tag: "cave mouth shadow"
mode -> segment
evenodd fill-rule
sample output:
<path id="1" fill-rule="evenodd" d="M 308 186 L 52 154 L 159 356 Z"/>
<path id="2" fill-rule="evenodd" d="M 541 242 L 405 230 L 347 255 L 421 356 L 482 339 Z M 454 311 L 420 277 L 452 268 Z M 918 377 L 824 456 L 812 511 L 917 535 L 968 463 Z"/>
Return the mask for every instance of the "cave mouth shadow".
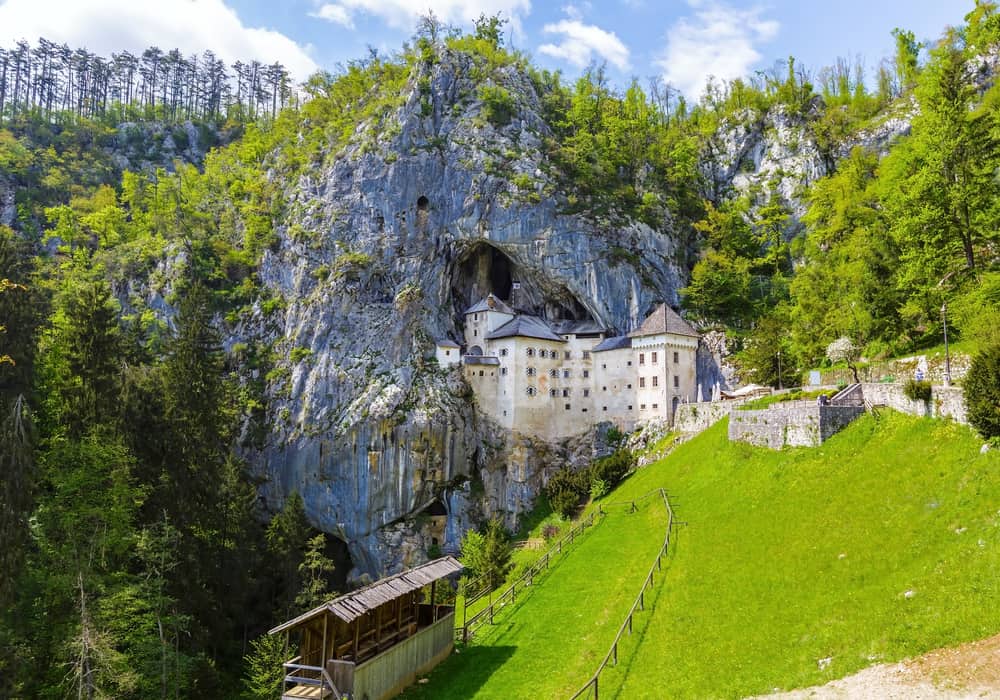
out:
<path id="1" fill-rule="evenodd" d="M 454 317 L 458 328 L 464 327 L 464 311 L 491 293 L 521 312 L 545 318 L 549 320 L 594 321 L 594 317 L 583 303 L 566 286 L 542 271 L 524 267 L 515 262 L 501 249 L 486 241 L 479 240 L 471 244 L 466 243 L 455 251 L 450 273 L 450 287 Z"/>

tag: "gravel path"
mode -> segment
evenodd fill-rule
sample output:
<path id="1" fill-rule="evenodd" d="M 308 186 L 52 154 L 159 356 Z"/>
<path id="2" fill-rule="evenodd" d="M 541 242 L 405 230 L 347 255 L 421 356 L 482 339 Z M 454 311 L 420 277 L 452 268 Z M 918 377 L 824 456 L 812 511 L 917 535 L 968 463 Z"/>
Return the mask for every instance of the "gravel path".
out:
<path id="1" fill-rule="evenodd" d="M 894 664 L 880 664 L 825 685 L 759 697 L 771 700 L 835 700 L 850 699 L 921 700 L 942 699 L 949 700 L 980 698 L 1000 700 L 1000 634 L 991 638 L 953 648 L 936 650 L 919 657 Z"/>

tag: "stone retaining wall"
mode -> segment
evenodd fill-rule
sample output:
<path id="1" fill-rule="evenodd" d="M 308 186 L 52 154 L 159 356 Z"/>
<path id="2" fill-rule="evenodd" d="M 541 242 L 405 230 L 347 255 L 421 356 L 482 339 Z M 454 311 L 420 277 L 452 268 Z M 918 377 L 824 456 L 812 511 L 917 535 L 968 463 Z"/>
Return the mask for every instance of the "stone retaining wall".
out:
<path id="1" fill-rule="evenodd" d="M 731 441 L 740 441 L 777 450 L 787 446 L 817 446 L 865 412 L 863 406 L 818 405 L 812 401 L 795 401 L 775 404 L 765 409 L 731 411 L 728 436 Z"/>
<path id="2" fill-rule="evenodd" d="M 729 414 L 736 407 L 745 403 L 746 399 L 736 399 L 732 400 L 703 402 L 679 405 L 674 416 L 674 429 L 684 433 L 698 433 L 710 427 Z"/>

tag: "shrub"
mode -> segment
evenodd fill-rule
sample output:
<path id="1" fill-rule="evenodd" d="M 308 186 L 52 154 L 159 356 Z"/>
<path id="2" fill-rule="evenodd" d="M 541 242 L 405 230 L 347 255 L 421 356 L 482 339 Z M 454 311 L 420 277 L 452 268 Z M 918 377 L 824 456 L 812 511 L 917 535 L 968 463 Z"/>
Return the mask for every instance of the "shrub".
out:
<path id="1" fill-rule="evenodd" d="M 543 526 L 541 532 L 542 535 L 545 540 L 548 541 L 559 535 L 560 531 L 560 527 L 554 523 L 548 523 Z"/>
<path id="2" fill-rule="evenodd" d="M 580 494 L 574 490 L 565 489 L 549 495 L 549 500 L 553 510 L 568 518 L 572 516 L 580 502 L 581 498 Z"/>
<path id="3" fill-rule="evenodd" d="M 602 479 L 596 478 L 591 481 L 590 493 L 591 499 L 599 499 L 606 495 L 610 490 L 608 483 Z"/>
<path id="4" fill-rule="evenodd" d="M 963 382 L 965 400 L 969 421 L 985 439 L 1000 437 L 1000 344 L 996 344 L 977 354 L 973 359 L 968 372 Z"/>
<path id="5" fill-rule="evenodd" d="M 514 113 L 515 109 L 514 99 L 507 90 L 500 86 L 484 85 L 479 88 L 479 98 L 483 104 L 482 111 L 483 115 L 490 123 L 499 128 L 509 124 Z"/>
<path id="6" fill-rule="evenodd" d="M 304 347 L 296 347 L 291 350 L 290 359 L 292 363 L 298 363 L 307 358 L 312 356 L 313 353 L 311 349 Z"/>
<path id="7" fill-rule="evenodd" d="M 911 400 L 927 402 L 932 398 L 932 386 L 929 381 L 910 379 L 905 384 L 903 388 L 904 394 Z"/>
<path id="8" fill-rule="evenodd" d="M 594 461 L 590 468 L 590 474 L 591 484 L 595 481 L 605 481 L 608 490 L 617 485 L 632 467 L 633 460 L 630 452 L 624 449 L 620 449 L 611 455 Z"/>

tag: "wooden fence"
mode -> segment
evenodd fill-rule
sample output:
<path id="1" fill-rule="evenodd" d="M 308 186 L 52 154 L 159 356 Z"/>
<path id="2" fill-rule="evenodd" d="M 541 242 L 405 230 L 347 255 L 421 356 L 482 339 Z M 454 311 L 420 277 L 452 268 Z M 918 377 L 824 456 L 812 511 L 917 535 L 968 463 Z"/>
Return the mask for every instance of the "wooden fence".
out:
<path id="1" fill-rule="evenodd" d="M 568 549 L 587 527 L 594 525 L 598 512 L 592 511 L 589 516 L 578 523 L 552 547 L 536 561 L 515 581 L 485 608 L 464 621 L 462 626 L 455 628 L 456 637 L 467 643 L 476 629 L 485 624 L 493 624 L 496 614 L 504 607 L 515 602 L 519 588 L 523 592 L 525 588 L 532 586 L 535 578 L 543 571 L 548 569 L 552 560 L 563 553 L 564 549 Z M 465 601 L 463 619 L 465 618 L 468 605 L 483 597 L 487 593 L 481 593 Z"/>
<path id="2" fill-rule="evenodd" d="M 602 504 L 606 506 L 621 505 L 631 506 L 630 512 L 637 510 L 637 504 L 651 497 L 659 495 L 662 499 L 668 515 L 668 519 L 663 543 L 654 560 L 638 594 L 616 635 L 607 654 L 588 681 L 569 700 L 576 700 L 582 697 L 591 697 L 595 700 L 599 700 L 599 683 L 600 675 L 609 664 L 618 665 L 618 647 L 626 630 L 631 636 L 633 627 L 633 618 L 638 610 L 644 610 L 644 597 L 646 593 L 654 584 L 654 574 L 662 569 L 662 558 L 667 555 L 673 524 L 673 511 L 666 493 L 663 488 L 650 492 L 635 501 Z"/>

